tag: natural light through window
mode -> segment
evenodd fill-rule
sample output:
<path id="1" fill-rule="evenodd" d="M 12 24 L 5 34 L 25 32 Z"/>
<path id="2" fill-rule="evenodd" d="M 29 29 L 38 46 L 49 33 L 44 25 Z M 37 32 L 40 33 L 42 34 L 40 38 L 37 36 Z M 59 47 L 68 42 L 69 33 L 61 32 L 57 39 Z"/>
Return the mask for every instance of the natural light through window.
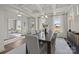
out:
<path id="1" fill-rule="evenodd" d="M 53 28 L 55 32 L 62 32 L 62 17 L 61 16 L 57 16 L 53 18 L 53 22 L 54 28 Z"/>
<path id="2" fill-rule="evenodd" d="M 16 22 L 16 28 L 17 32 L 21 32 L 21 22 L 22 21 L 18 20 Z"/>

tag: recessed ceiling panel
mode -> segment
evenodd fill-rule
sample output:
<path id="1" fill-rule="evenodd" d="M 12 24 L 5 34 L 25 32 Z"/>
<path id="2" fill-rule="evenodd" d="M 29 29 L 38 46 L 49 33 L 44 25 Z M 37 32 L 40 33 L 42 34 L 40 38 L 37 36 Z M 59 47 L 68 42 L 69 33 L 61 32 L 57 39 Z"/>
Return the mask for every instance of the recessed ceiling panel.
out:
<path id="1" fill-rule="evenodd" d="M 52 5 L 50 4 L 42 4 L 40 5 L 43 10 L 48 10 L 52 9 Z"/>
<path id="2" fill-rule="evenodd" d="M 56 4 L 56 8 L 61 8 L 70 6 L 70 4 Z"/>

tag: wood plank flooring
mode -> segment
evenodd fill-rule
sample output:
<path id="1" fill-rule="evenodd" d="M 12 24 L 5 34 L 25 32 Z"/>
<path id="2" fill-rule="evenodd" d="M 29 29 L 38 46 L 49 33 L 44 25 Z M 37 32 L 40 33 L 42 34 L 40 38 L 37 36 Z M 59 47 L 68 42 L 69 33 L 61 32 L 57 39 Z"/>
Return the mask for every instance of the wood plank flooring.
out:
<path id="1" fill-rule="evenodd" d="M 55 49 L 55 54 L 73 54 L 72 51 L 67 44 L 64 39 L 58 38 L 56 40 L 56 46 L 55 44 L 56 51 Z M 26 44 L 26 39 L 21 39 L 17 40 L 14 42 L 7 45 L 5 45 L 5 51 L 0 53 L 0 54 L 4 54 L 20 46 L 24 44 L 25 42 Z"/>
<path id="2" fill-rule="evenodd" d="M 4 46 L 5 47 L 5 51 L 1 52 L 0 54 L 4 54 L 13 49 L 22 45 L 22 44 L 26 43 L 26 39 L 20 39 L 16 40 L 16 41 L 11 43 Z"/>

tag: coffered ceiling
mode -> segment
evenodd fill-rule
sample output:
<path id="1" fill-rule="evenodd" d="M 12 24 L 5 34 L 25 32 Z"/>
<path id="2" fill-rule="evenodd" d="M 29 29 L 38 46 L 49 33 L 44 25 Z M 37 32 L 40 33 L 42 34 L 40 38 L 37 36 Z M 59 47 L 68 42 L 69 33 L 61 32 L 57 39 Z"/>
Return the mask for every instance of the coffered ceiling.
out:
<path id="1" fill-rule="evenodd" d="M 61 14 L 66 13 L 69 8 L 71 5 L 69 4 L 11 4 L 7 5 L 2 5 L 2 6 L 11 11 L 15 11 L 14 12 L 23 14 L 27 16 L 28 17 L 38 17 L 42 15 L 55 15 L 59 13 Z"/>

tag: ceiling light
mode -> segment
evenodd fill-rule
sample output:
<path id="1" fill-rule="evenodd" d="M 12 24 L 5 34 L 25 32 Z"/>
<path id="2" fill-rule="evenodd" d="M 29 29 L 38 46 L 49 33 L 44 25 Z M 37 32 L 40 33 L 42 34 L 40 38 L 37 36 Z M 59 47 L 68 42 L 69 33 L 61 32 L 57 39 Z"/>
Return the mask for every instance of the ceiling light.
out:
<path id="1" fill-rule="evenodd" d="M 20 15 L 16 15 L 20 17 L 23 15 L 18 14 Z"/>
<path id="2" fill-rule="evenodd" d="M 45 15 L 46 18 L 49 18 L 47 17 L 49 16 Z"/>
<path id="3" fill-rule="evenodd" d="M 41 16 L 41 18 L 44 18 L 44 16 Z"/>

